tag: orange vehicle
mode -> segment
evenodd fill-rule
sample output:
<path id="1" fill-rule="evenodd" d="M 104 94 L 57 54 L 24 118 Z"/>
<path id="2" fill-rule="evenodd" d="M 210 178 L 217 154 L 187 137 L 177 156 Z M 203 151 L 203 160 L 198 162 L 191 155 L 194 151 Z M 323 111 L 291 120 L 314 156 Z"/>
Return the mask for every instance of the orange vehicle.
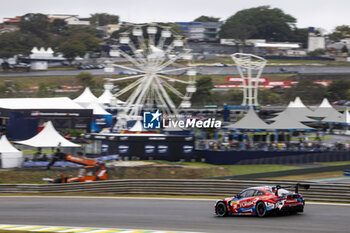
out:
<path id="1" fill-rule="evenodd" d="M 72 162 L 78 164 L 86 166 L 81 168 L 79 172 L 78 177 L 70 178 L 66 177 L 62 173 L 61 178 L 56 179 L 48 178 L 44 178 L 44 180 L 54 183 L 61 183 L 84 182 L 90 182 L 102 180 L 108 180 L 107 168 L 104 163 L 95 161 L 90 159 L 83 158 L 78 156 L 62 153 L 58 151 L 54 156 L 48 165 L 46 170 L 50 170 L 50 168 L 56 161 L 61 160 Z"/>

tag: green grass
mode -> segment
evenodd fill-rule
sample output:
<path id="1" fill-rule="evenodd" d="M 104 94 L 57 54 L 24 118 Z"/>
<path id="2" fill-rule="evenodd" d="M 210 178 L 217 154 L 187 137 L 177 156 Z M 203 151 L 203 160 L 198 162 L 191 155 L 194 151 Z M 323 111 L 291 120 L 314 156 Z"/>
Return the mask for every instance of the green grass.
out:
<path id="1" fill-rule="evenodd" d="M 60 66 L 58 67 L 50 67 L 49 66 L 48 71 L 53 71 L 68 70 L 77 70 L 77 67 L 73 66 Z"/>
<path id="2" fill-rule="evenodd" d="M 340 177 L 344 177 L 343 172 L 343 170 L 338 170 L 340 171 L 323 172 L 319 172 L 306 174 L 295 175 L 276 177 L 271 177 L 267 178 L 270 180 L 283 180 L 300 181 L 304 180 L 321 179 L 336 178 Z"/>
<path id="3" fill-rule="evenodd" d="M 38 151 L 37 150 L 27 151 L 23 150 L 25 151 L 22 151 L 24 155 L 27 155 L 34 154 Z M 55 152 L 55 150 L 45 150 L 41 151 L 41 154 L 47 154 Z"/>
<path id="4" fill-rule="evenodd" d="M 350 165 L 350 161 L 337 161 L 333 162 L 318 162 L 314 164 L 327 165 L 331 166 L 344 165 Z"/>
<path id="5" fill-rule="evenodd" d="M 254 165 L 215 165 L 206 163 L 196 162 L 171 162 L 156 160 L 151 161 L 157 164 L 165 164 L 182 165 L 190 167 L 220 167 L 229 170 L 231 173 L 231 175 L 242 175 L 256 173 L 261 173 L 279 171 L 292 170 L 296 169 L 300 169 L 300 167 L 293 166 L 279 165 L 272 164 Z"/>
<path id="6" fill-rule="evenodd" d="M 228 169 L 234 173 L 234 175 L 241 175 L 257 173 L 261 173 L 279 171 L 292 170 L 296 169 L 300 169 L 300 167 L 292 166 L 281 165 L 269 164 L 265 164 L 263 165 L 223 165 L 223 167 Z"/>
<path id="7" fill-rule="evenodd" d="M 208 167 L 221 167 L 227 169 L 232 172 L 232 175 L 241 175 L 257 173 L 261 173 L 279 171 L 292 170 L 296 169 L 300 169 L 300 167 L 293 166 L 279 165 L 273 164 L 253 165 L 215 165 L 206 163 L 194 162 L 186 162 L 182 164 L 185 164 L 189 166 Z"/>

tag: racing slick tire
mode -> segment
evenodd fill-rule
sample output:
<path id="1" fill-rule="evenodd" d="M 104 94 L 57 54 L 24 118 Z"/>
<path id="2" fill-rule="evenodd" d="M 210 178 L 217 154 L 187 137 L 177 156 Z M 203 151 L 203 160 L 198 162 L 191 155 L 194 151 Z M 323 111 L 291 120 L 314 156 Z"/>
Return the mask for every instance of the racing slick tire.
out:
<path id="1" fill-rule="evenodd" d="M 264 217 L 266 214 L 266 206 L 264 202 L 260 201 L 258 202 L 257 203 L 255 207 L 256 215 L 256 216 L 260 217 Z"/>
<path id="2" fill-rule="evenodd" d="M 216 215 L 220 217 L 228 216 L 227 215 L 228 213 L 226 204 L 223 202 L 218 202 L 216 205 Z"/>

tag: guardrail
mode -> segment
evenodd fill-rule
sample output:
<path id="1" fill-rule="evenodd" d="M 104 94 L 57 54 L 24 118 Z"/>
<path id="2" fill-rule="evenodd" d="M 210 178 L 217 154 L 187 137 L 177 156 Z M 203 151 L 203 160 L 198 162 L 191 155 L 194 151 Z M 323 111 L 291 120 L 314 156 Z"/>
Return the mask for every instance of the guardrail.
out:
<path id="1" fill-rule="evenodd" d="M 0 184 L 0 193 L 88 193 L 98 193 L 121 194 L 144 194 L 148 195 L 152 194 L 171 195 L 210 196 L 233 196 L 245 188 L 264 185 L 277 185 L 275 184 L 286 185 L 295 184 L 296 182 L 262 181 L 244 180 L 196 180 L 158 179 L 136 180 L 115 180 L 84 183 L 54 184 L 43 184 L 39 185 L 33 184 Z M 304 184 L 310 184 L 311 186 L 309 190 L 300 189 L 300 193 L 304 196 L 306 200 L 319 201 L 324 201 L 345 202 L 350 203 L 350 184 L 325 184 L 309 182 L 301 182 Z"/>

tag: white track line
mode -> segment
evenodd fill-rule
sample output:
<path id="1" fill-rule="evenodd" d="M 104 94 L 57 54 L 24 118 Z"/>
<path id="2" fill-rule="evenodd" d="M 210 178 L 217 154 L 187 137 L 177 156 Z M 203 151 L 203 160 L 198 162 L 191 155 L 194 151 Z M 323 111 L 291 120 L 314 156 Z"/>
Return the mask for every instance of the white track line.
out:
<path id="1" fill-rule="evenodd" d="M 64 232 L 74 232 L 79 231 L 76 233 L 82 233 L 86 232 L 91 233 L 95 233 L 114 230 L 112 231 L 122 231 L 122 233 L 150 232 L 155 233 L 171 233 L 169 232 L 176 233 L 201 233 L 199 232 L 175 231 L 156 230 L 142 229 L 134 229 L 112 228 L 104 228 L 92 227 L 88 228 L 84 227 L 62 226 L 55 226 L 33 225 L 24 225 L 4 224 L 0 224 L 0 227 L 7 227 L 0 230 L 21 230 L 26 228 L 37 227 L 42 227 L 41 231 L 44 229 L 51 230 L 49 229 L 64 228 L 68 228 L 70 229 L 61 230 L 49 231 L 53 233 Z M 33 230 L 23 230 L 26 231 L 35 231 Z"/>

